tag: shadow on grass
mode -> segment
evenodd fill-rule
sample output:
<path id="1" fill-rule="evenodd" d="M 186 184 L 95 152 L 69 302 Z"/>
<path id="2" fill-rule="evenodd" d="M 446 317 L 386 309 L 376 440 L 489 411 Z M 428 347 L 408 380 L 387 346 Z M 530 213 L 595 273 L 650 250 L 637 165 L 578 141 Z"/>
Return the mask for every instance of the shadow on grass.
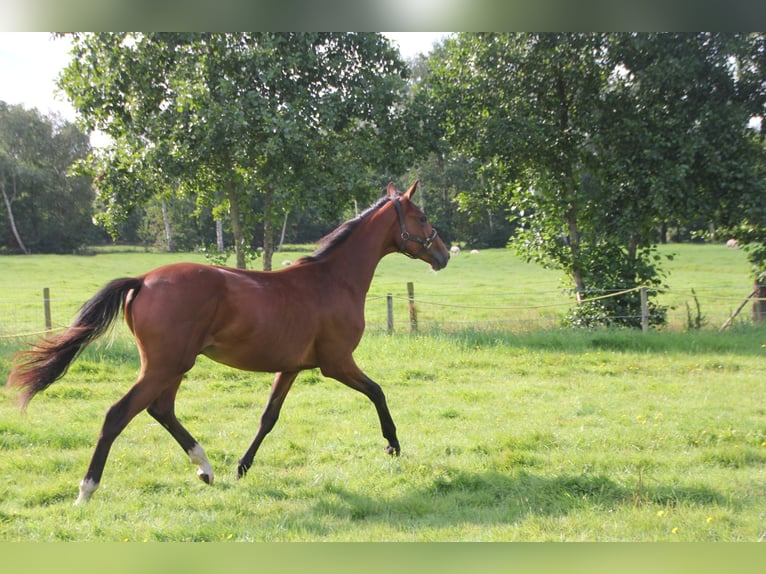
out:
<path id="1" fill-rule="evenodd" d="M 467 523 L 483 526 L 498 524 L 512 524 L 530 516 L 564 516 L 579 509 L 607 511 L 611 509 L 639 508 L 644 506 L 673 507 L 677 505 L 706 505 L 725 504 L 724 496 L 704 486 L 643 487 L 639 490 L 624 487 L 603 476 L 567 475 L 544 477 L 522 471 L 511 474 L 504 474 L 494 471 L 483 473 L 471 473 L 456 471 L 435 479 L 428 487 L 414 490 L 400 497 L 377 498 L 336 485 L 327 485 L 313 509 L 314 516 L 332 516 L 353 521 L 376 521 L 404 528 L 419 525 L 438 527 L 458 526 Z"/>

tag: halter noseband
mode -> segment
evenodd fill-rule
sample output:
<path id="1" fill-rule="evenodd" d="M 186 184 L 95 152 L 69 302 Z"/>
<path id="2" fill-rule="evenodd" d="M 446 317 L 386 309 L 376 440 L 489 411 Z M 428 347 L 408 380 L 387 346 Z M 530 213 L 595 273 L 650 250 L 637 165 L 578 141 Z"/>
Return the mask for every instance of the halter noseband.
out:
<path id="1" fill-rule="evenodd" d="M 432 233 L 427 237 L 423 237 L 413 236 L 407 231 L 402 207 L 398 197 L 390 197 L 396 209 L 398 216 L 401 229 L 401 238 L 402 240 L 399 251 L 411 258 L 418 259 L 424 252 L 428 251 L 436 238 L 438 234 L 436 228 L 432 228 Z M 411 241 L 421 244 L 421 249 L 414 255 L 406 250 L 407 241 Z"/>

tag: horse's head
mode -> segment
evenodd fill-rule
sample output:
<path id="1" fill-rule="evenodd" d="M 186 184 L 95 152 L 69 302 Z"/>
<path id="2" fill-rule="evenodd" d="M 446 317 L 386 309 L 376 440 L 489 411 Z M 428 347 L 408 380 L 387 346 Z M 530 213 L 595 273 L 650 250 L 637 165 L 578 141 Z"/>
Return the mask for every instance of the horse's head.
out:
<path id="1" fill-rule="evenodd" d="M 412 199 L 418 185 L 418 180 L 404 193 L 399 192 L 391 182 L 388 186 L 387 195 L 394 205 L 398 216 L 398 227 L 396 243 L 399 247 L 399 251 L 412 258 L 421 259 L 429 263 L 434 270 L 440 270 L 446 266 L 450 257 L 449 251 L 423 211 L 415 205 Z"/>

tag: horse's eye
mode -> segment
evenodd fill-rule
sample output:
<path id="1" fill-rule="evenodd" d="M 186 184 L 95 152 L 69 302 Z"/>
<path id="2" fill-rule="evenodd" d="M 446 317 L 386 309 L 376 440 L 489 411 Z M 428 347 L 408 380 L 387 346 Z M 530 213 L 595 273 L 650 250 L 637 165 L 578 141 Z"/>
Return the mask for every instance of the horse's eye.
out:
<path id="1" fill-rule="evenodd" d="M 425 224 L 427 221 L 427 217 L 424 215 L 420 217 L 420 222 L 421 224 Z"/>

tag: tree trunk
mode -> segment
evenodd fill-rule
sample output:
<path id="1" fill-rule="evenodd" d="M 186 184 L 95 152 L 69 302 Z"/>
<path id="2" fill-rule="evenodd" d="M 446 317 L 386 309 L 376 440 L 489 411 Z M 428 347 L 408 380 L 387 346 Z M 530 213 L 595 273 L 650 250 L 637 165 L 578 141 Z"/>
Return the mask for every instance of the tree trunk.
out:
<path id="1" fill-rule="evenodd" d="M 219 253 L 223 253 L 224 249 L 223 228 L 223 221 L 219 218 L 215 220 L 216 234 L 216 245 Z"/>
<path id="2" fill-rule="evenodd" d="M 569 246 L 572 259 L 572 276 L 575 287 L 575 294 L 577 303 L 581 305 L 583 298 L 583 294 L 585 290 L 585 286 L 583 276 L 583 272 L 580 261 L 580 253 L 579 232 L 576 215 L 574 208 L 571 208 L 567 214 L 567 221 L 569 232 Z"/>
<path id="3" fill-rule="evenodd" d="M 264 202 L 263 225 L 263 271 L 272 271 L 272 257 L 274 249 L 273 234 L 273 228 L 272 217 L 274 193 L 272 189 L 268 188 L 265 191 Z"/>
<path id="4" fill-rule="evenodd" d="M 236 259 L 236 267 L 242 269 L 246 269 L 246 261 L 244 247 L 244 236 L 241 223 L 237 194 L 235 185 L 233 181 L 227 182 L 227 195 L 230 206 L 230 213 Z"/>
<path id="5" fill-rule="evenodd" d="M 24 254 L 29 255 L 30 253 L 23 242 L 19 232 L 17 228 L 12 209 L 11 201 L 6 192 L 5 183 L 3 180 L 0 184 L 0 188 L 6 207 L 12 231 L 17 243 Z"/>
<path id="6" fill-rule="evenodd" d="M 175 248 L 172 233 L 170 222 L 168 214 L 167 206 L 164 196 L 161 200 L 161 204 L 163 220 L 166 241 L 167 247 L 168 252 L 175 252 Z"/>
<path id="7" fill-rule="evenodd" d="M 577 213 L 575 205 L 577 184 L 573 174 L 575 173 L 571 165 L 566 167 L 566 179 L 564 180 L 565 194 L 569 204 L 566 216 L 569 235 L 569 246 L 572 259 L 572 277 L 575 287 L 576 300 L 578 305 L 582 303 L 585 287 L 580 258 L 580 247 L 579 230 L 577 222 Z M 558 108 L 559 126 L 561 134 L 566 140 L 566 135 L 569 129 L 569 97 L 566 90 L 567 86 L 561 69 L 556 68 L 555 73 L 557 94 L 558 98 Z"/>
<path id="8" fill-rule="evenodd" d="M 286 233 L 286 229 L 288 218 L 289 212 L 286 212 L 284 217 L 279 244 L 277 248 L 277 251 L 281 251 L 283 249 L 284 241 Z"/>
<path id="9" fill-rule="evenodd" d="M 628 258 L 632 261 L 636 261 L 637 251 L 639 242 L 639 238 L 638 234 L 632 233 L 629 238 L 628 253 Z"/>

